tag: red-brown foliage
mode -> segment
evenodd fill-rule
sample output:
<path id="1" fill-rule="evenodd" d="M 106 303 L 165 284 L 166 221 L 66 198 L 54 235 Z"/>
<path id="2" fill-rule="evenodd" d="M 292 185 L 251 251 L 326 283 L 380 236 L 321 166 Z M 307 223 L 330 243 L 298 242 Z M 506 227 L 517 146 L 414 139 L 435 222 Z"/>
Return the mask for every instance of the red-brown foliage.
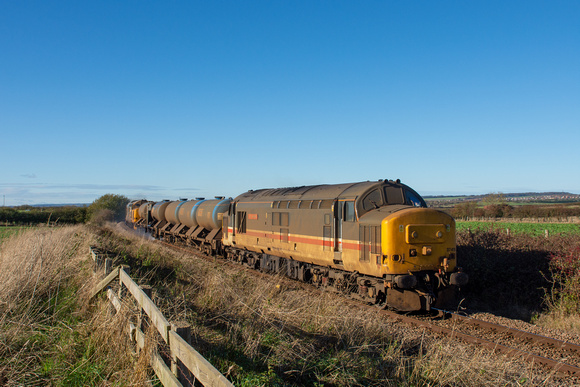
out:
<path id="1" fill-rule="evenodd" d="M 552 273 L 552 277 L 555 285 L 550 299 L 552 308 L 556 308 L 567 314 L 580 313 L 580 245 L 569 245 L 562 252 L 550 254 L 550 268 Z"/>
<path id="2" fill-rule="evenodd" d="M 562 299 L 578 300 L 580 293 L 580 264 L 577 259 L 580 248 L 580 237 L 572 235 L 555 235 L 548 238 L 523 234 L 509 236 L 499 230 L 478 232 L 465 231 L 457 233 L 457 247 L 459 264 L 470 277 L 470 282 L 463 290 L 466 305 L 471 308 L 488 311 L 510 317 L 528 319 L 535 313 L 547 308 L 555 307 Z"/>

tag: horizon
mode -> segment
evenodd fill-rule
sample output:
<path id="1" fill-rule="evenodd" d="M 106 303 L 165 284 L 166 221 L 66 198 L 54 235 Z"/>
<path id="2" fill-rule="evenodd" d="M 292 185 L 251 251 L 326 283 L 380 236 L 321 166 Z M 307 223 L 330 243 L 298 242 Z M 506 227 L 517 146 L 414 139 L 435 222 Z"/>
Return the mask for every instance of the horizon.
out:
<path id="1" fill-rule="evenodd" d="M 481 197 L 483 198 L 488 195 L 496 195 L 498 194 L 507 197 L 519 197 L 517 196 L 526 194 L 539 196 L 546 195 L 562 194 L 567 195 L 578 196 L 580 200 L 580 194 L 575 194 L 570 192 L 560 191 L 553 191 L 537 192 L 531 191 L 533 192 L 512 192 L 508 193 L 498 192 L 492 192 L 481 194 L 463 194 L 441 195 L 420 195 L 425 199 L 427 199 L 465 197 L 467 198 L 472 197 Z M 71 202 L 65 203 L 54 203 L 40 202 L 42 203 L 31 204 L 9 205 L 4 205 L 0 207 L 17 207 L 21 206 L 44 207 L 76 206 L 90 206 L 93 202 L 75 203 Z M 192 200 L 196 198 L 190 197 L 192 198 L 171 198 L 152 200 L 151 201 L 157 201 L 168 200 L 172 201 L 183 200 Z M 127 198 L 131 200 L 139 200 L 141 199 L 150 200 L 149 198 L 143 197 L 137 198 Z"/>
<path id="2" fill-rule="evenodd" d="M 0 151 L 6 167 L 0 169 L 0 191 L 9 206 L 42 203 L 89 203 L 106 193 L 156 200 L 190 197 L 234 196 L 252 189 L 338 183 L 397 178 L 422 195 L 475 195 L 496 192 L 567 192 L 580 195 L 580 33 L 580 1 L 548 3 L 542 1 L 419 3 L 335 1 L 331 3 L 250 1 L 143 3 L 138 1 L 85 3 L 60 0 L 53 2 L 27 1 L 0 4 L 0 86 Z"/>
<path id="3" fill-rule="evenodd" d="M 108 185 L 103 187 L 72 187 L 73 190 L 87 190 L 82 194 L 74 194 L 70 196 L 83 197 L 87 197 L 89 201 L 77 200 L 46 201 L 42 199 L 42 191 L 45 190 L 49 191 L 54 188 L 49 185 L 33 185 L 38 191 L 35 195 L 35 202 L 21 202 L 17 204 L 4 204 L 12 201 L 10 197 L 6 194 L 2 194 L 3 191 L 1 187 L 5 184 L 0 183 L 0 195 L 2 195 L 2 202 L 6 207 L 12 207 L 28 205 L 37 206 L 53 205 L 57 206 L 70 205 L 90 205 L 93 201 L 106 194 L 115 194 L 125 196 L 131 200 L 147 199 L 152 201 L 175 200 L 182 198 L 192 199 L 196 197 L 201 197 L 212 198 L 215 196 L 235 197 L 250 190 L 278 188 L 286 188 L 290 186 L 250 188 L 242 192 L 238 192 L 231 195 L 226 195 L 218 193 L 201 194 L 199 188 L 170 190 L 165 187 L 157 186 L 126 187 L 128 191 L 139 191 L 144 194 L 128 194 L 119 187 L 116 191 L 113 186 Z M 559 193 L 575 195 L 580 195 L 580 192 L 574 192 L 562 190 L 534 190 L 511 192 L 494 191 L 468 192 L 422 193 L 411 186 L 411 188 L 416 190 L 422 197 L 443 197 L 466 196 L 483 196 L 492 194 L 515 195 L 530 193 L 535 194 Z M 60 192 L 55 195 L 58 197 L 67 197 L 66 193 Z M 191 195 L 182 195 L 178 192 L 185 192 L 194 193 Z M 56 189 L 62 189 L 64 186 L 60 186 Z M 335 184 L 333 183 L 319 183 L 322 184 Z M 164 191 L 166 194 L 159 194 Z M 145 192 L 149 192 L 148 196 Z"/>

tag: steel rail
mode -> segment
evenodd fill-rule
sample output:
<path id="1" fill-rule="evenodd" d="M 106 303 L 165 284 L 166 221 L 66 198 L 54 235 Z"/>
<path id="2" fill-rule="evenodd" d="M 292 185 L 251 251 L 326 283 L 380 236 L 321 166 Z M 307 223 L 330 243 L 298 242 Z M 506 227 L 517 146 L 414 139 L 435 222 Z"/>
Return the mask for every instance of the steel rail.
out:
<path id="1" fill-rule="evenodd" d="M 492 341 L 462 333 L 450 328 L 443 327 L 418 319 L 387 310 L 381 310 L 380 313 L 388 316 L 393 319 L 416 326 L 424 327 L 434 332 L 445 335 L 451 338 L 455 337 L 469 343 L 476 344 L 497 352 L 513 357 L 521 357 L 526 361 L 538 363 L 554 369 L 554 371 L 570 376 L 580 377 L 580 368 L 575 366 L 528 352 L 515 348 L 496 343 Z"/>
<path id="2" fill-rule="evenodd" d="M 452 319 L 456 320 L 485 329 L 491 330 L 498 333 L 507 334 L 515 338 L 532 343 L 538 343 L 554 349 L 564 351 L 576 356 L 580 356 L 580 345 L 528 332 L 522 330 L 501 325 L 494 323 L 481 320 L 468 316 L 461 315 L 457 313 L 432 308 L 452 317 Z"/>

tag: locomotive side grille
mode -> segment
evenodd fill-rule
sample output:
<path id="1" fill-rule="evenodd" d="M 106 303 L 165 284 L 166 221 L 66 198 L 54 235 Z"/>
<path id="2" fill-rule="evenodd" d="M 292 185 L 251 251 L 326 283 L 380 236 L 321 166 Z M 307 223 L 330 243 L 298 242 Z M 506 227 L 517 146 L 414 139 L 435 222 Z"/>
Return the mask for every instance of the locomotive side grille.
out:
<path id="1" fill-rule="evenodd" d="M 381 255 L 381 226 L 360 226 L 359 232 L 360 248 L 360 261 L 370 261 L 370 256 L 376 254 Z"/>

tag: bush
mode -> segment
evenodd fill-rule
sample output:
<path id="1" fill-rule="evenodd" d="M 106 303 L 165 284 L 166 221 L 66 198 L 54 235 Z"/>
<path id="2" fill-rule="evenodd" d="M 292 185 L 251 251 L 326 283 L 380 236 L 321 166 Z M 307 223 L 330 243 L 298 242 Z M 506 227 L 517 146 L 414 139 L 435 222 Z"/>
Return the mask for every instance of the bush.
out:
<path id="1" fill-rule="evenodd" d="M 457 252 L 459 264 L 470 277 L 470 282 L 463 290 L 468 307 L 503 315 L 507 317 L 529 320 L 538 312 L 559 306 L 577 303 L 580 299 L 580 265 L 578 261 L 578 252 L 580 248 L 580 242 L 575 234 L 561 234 L 548 237 L 519 234 L 508 235 L 499 230 L 478 230 L 472 231 L 458 231 L 457 236 Z"/>
<path id="2" fill-rule="evenodd" d="M 129 202 L 128 198 L 122 195 L 112 194 L 105 194 L 94 201 L 88 208 L 89 219 L 98 223 L 104 220 L 113 221 L 122 221 L 125 216 L 126 207 Z"/>
<path id="3" fill-rule="evenodd" d="M 467 201 L 465 202 L 456 204 L 453 209 L 452 211 L 452 215 L 456 218 L 460 218 L 462 219 L 466 218 L 473 217 L 477 208 L 477 204 L 478 205 L 476 201 Z"/>
<path id="4" fill-rule="evenodd" d="M 0 208 L 0 222 L 14 224 L 33 224 L 53 222 L 60 224 L 71 224 L 84 223 L 87 215 L 87 207 L 68 206 L 54 207 L 44 207 L 18 206 L 20 207 Z"/>
<path id="5" fill-rule="evenodd" d="M 580 313 L 580 245 L 574 246 L 567 246 L 562 253 L 550 254 L 550 268 L 554 286 L 550 295 L 549 301 L 551 308 L 559 311 L 566 315 L 576 314 Z"/>

